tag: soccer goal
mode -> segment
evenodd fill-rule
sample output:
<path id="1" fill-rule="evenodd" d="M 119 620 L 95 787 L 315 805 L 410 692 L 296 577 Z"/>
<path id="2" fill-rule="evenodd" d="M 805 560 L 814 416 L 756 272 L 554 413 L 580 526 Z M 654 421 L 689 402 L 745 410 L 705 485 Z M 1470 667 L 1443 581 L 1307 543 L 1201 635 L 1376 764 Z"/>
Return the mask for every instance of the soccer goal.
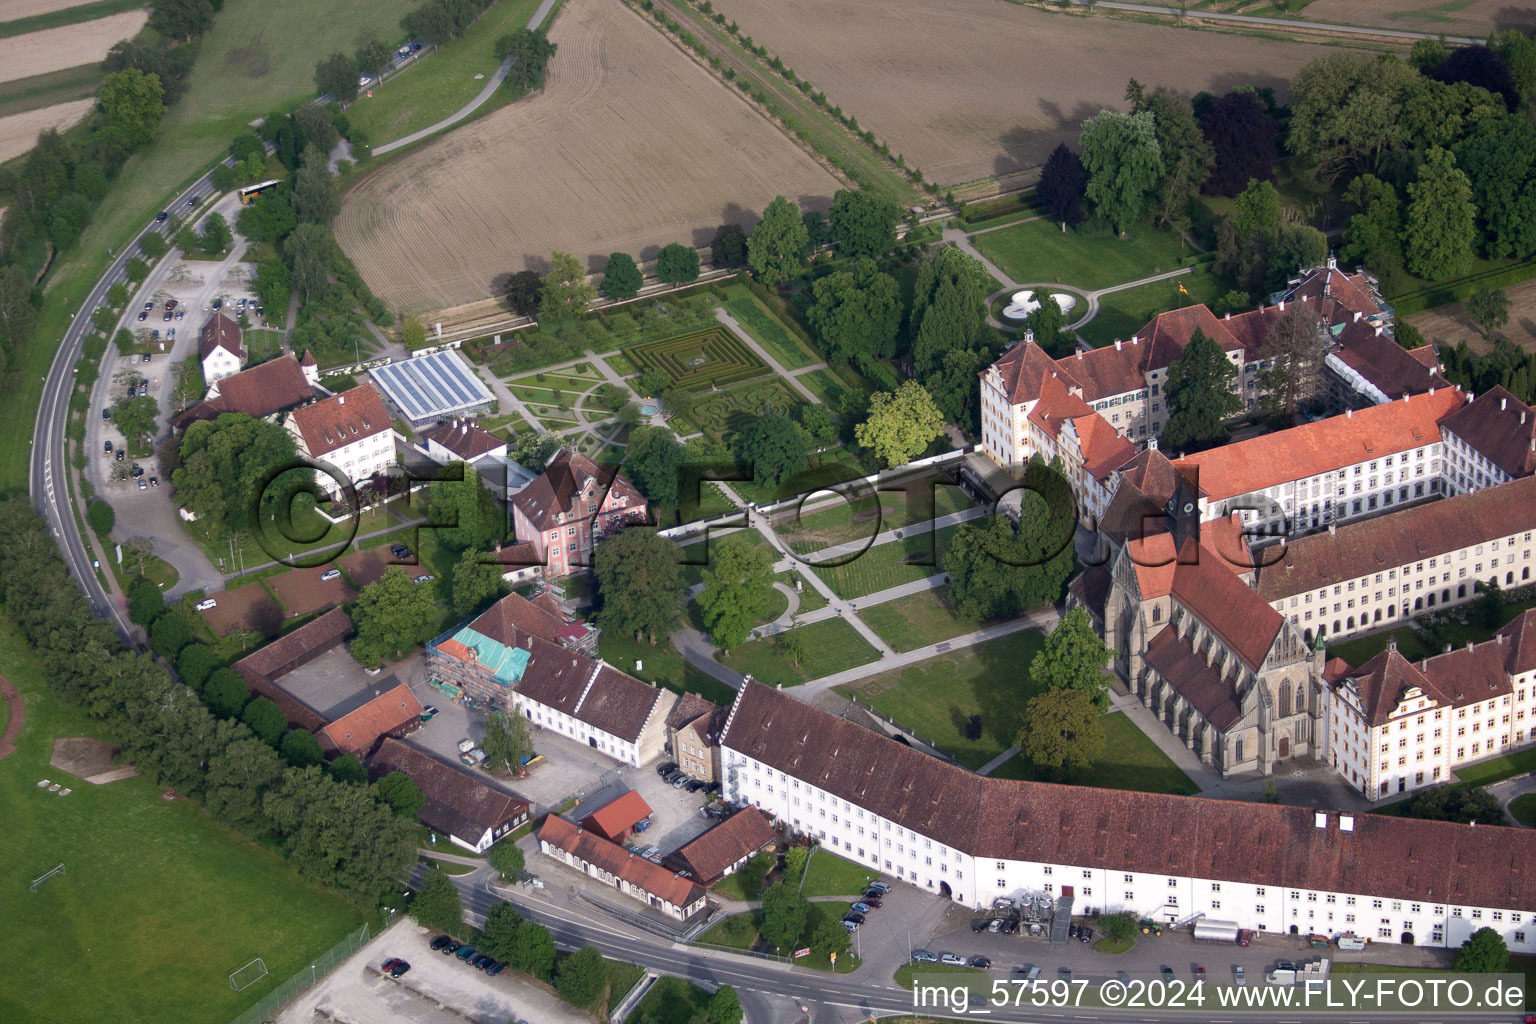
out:
<path id="1" fill-rule="evenodd" d="M 48 871 L 32 880 L 29 886 L 29 890 L 35 893 L 42 885 L 55 876 L 65 874 L 65 865 L 60 863 Z"/>
<path id="2" fill-rule="evenodd" d="M 257 957 L 228 974 L 231 989 L 238 992 L 265 977 L 268 972 L 262 957 Z"/>

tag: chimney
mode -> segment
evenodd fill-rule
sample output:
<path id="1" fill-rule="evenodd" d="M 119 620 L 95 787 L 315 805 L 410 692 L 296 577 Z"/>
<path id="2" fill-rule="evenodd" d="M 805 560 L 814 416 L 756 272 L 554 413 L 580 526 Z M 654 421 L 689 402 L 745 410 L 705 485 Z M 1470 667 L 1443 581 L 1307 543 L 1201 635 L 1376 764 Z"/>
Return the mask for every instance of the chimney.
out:
<path id="1" fill-rule="evenodd" d="M 1122 350 L 1122 341 L 1119 339 L 1115 339 L 1115 347 L 1117 352 Z"/>
<path id="2" fill-rule="evenodd" d="M 1376 336 L 1381 336 L 1384 332 L 1384 328 L 1378 324 L 1375 329 Z"/>
<path id="3" fill-rule="evenodd" d="M 1471 651 L 1474 649 L 1474 644 L 1471 640 L 1466 643 L 1466 650 Z"/>
<path id="4" fill-rule="evenodd" d="M 1397 643 L 1395 638 L 1395 634 L 1390 634 L 1387 647 L 1388 651 L 1396 652 L 1397 648 Z"/>
<path id="5" fill-rule="evenodd" d="M 1352 418 L 1352 408 L 1346 409 L 1346 418 Z"/>
<path id="6" fill-rule="evenodd" d="M 345 402 L 345 395 L 338 395 L 338 404 L 344 406 Z"/>
<path id="7" fill-rule="evenodd" d="M 1336 536 L 1337 528 L 1337 524 L 1331 522 L 1328 527 L 1330 536 Z"/>
<path id="8" fill-rule="evenodd" d="M 1522 426 L 1525 424 L 1527 412 L 1523 410 L 1520 415 L 1520 423 Z"/>
<path id="9" fill-rule="evenodd" d="M 1447 654 L 1451 652 L 1453 648 L 1453 645 L 1449 643 L 1445 643 L 1443 646 L 1443 652 L 1441 653 Z"/>
<path id="10" fill-rule="evenodd" d="M 1361 319 L 1362 315 L 1361 311 L 1355 311 L 1353 317 L 1353 321 L 1357 322 Z"/>
<path id="11" fill-rule="evenodd" d="M 1285 300 L 1282 299 L 1278 305 L 1278 310 L 1282 312 L 1285 310 L 1286 305 Z"/>
<path id="12" fill-rule="evenodd" d="M 1507 398 L 1501 398 L 1500 402 L 1500 406 L 1501 412 L 1506 411 L 1507 407 Z"/>

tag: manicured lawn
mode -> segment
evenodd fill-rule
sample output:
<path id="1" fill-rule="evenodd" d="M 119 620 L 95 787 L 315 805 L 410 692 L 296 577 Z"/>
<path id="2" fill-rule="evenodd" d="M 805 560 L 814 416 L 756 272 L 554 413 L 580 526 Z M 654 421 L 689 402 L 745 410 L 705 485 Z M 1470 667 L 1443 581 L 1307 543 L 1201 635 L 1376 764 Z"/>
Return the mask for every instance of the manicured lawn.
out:
<path id="1" fill-rule="evenodd" d="M 948 586 L 859 609 L 860 618 L 898 652 L 905 652 L 976 631 L 985 627 L 986 623 L 958 618 L 944 603 L 948 595 Z"/>
<path id="2" fill-rule="evenodd" d="M 1204 269 L 1197 269 L 1191 273 L 1167 280 L 1108 294 L 1101 298 L 1099 311 L 1093 320 L 1078 330 L 1095 348 L 1111 344 L 1118 338 L 1127 342 L 1159 313 L 1199 303 L 1211 303 L 1226 293 L 1228 286 L 1216 275 Z"/>
<path id="3" fill-rule="evenodd" d="M 867 887 L 868 883 L 879 879 L 879 873 L 868 868 L 839 857 L 823 848 L 818 847 L 812 852 L 800 893 L 807 898 L 830 896 L 856 897 Z"/>
<path id="4" fill-rule="evenodd" d="M 877 651 L 849 624 L 838 617 L 799 627 L 806 651 L 798 667 L 780 650 L 776 637 L 747 642 L 720 660 L 727 666 L 770 686 L 781 684 L 791 686 L 865 664 L 878 658 Z"/>
<path id="5" fill-rule="evenodd" d="M 758 930 L 762 912 L 753 910 L 746 913 L 733 915 L 726 917 L 700 935 L 697 941 L 737 949 L 754 949 L 761 940 Z"/>
<path id="6" fill-rule="evenodd" d="M 649 1020 L 659 1024 L 689 1024 L 697 1014 L 702 1014 L 711 997 L 710 993 L 679 978 L 664 975 L 656 981 L 636 1006 L 631 1014 L 635 1020 Z"/>
<path id="7" fill-rule="evenodd" d="M 244 338 L 249 354 L 250 364 L 255 364 L 269 360 L 281 354 L 284 332 L 279 330 L 268 330 L 258 328 L 245 332 Z"/>
<path id="8" fill-rule="evenodd" d="M 230 1020 L 362 923 L 360 913 L 338 896 L 304 881 L 279 857 L 215 824 L 190 800 L 163 800 L 159 787 L 144 776 L 95 787 L 53 768 L 48 761 L 56 738 L 101 735 L 100 725 L 54 700 L 44 684 L 42 671 L 8 627 L 0 635 L 0 670 L 24 695 L 27 717 L 17 747 L 0 772 L 0 816 L 7 824 L 6 856 L 0 859 L 0 951 L 9 967 L 0 978 L 0 1017 L 55 1022 Z M 255 956 L 263 956 L 270 976 L 240 993 L 231 991 L 226 975 Z M 62 861 L 66 872 L 29 893 L 30 881 Z M 41 778 L 62 782 L 73 791 L 64 798 L 36 786 Z"/>
<path id="9" fill-rule="evenodd" d="M 424 49 L 412 67 L 372 88 L 372 97 L 362 96 L 346 112 L 353 125 L 363 127 L 374 146 L 392 141 L 443 120 L 476 97 L 500 65 L 494 51 L 497 40 L 526 26 L 539 0 L 498 0 L 461 38 L 443 46 L 434 53 Z M 492 110 L 516 96 L 504 86 L 480 111 Z M 400 33 L 384 36 L 387 42 Z"/>
<path id="10" fill-rule="evenodd" d="M 1176 269 L 1187 253 L 1181 237 L 1138 223 L 1123 240 L 1106 231 L 1096 233 L 1073 231 L 1063 234 L 1053 221 L 1038 220 L 975 236 L 974 245 L 1018 283 L 1061 283 L 1094 290 Z"/>
<path id="11" fill-rule="evenodd" d="M 1409 661 L 1418 661 L 1441 653 L 1441 649 L 1429 649 L 1410 626 L 1404 625 L 1392 630 L 1327 645 L 1327 656 L 1343 658 L 1352 667 L 1358 668 L 1387 648 L 1389 639 L 1396 637 L 1399 652 Z M 1456 647 L 1464 647 L 1468 642 L 1479 643 L 1490 639 L 1497 630 L 1520 615 L 1523 611 L 1536 606 L 1536 600 L 1505 604 L 1499 627 L 1492 629 L 1475 624 L 1462 625 L 1452 622 L 1441 628 L 1445 641 Z"/>
<path id="12" fill-rule="evenodd" d="M 906 489 L 876 490 L 869 486 L 848 491 L 849 500 L 837 501 L 829 507 L 801 515 L 791 508 L 775 525 L 776 530 L 792 550 L 804 554 L 828 545 L 863 539 L 873 539 L 878 533 L 910 526 L 971 507 L 971 502 L 960 487 L 937 478 L 928 478 L 912 486 L 921 488 L 919 500 L 912 502 Z M 803 506 L 808 509 L 827 500 L 835 500 L 830 493 L 821 492 Z M 932 508 L 925 507 L 931 496 Z"/>
<path id="13" fill-rule="evenodd" d="M 1116 712 L 1106 716 L 1102 721 L 1106 736 L 1105 748 L 1098 762 L 1087 773 L 1060 781 L 1080 785 L 1148 792 L 1196 795 L 1199 788 L 1124 714 Z M 993 776 L 1034 781 L 1057 781 L 1048 773 L 1041 773 L 1023 754 L 1019 754 L 993 771 Z"/>
<path id="14" fill-rule="evenodd" d="M 751 480 L 734 481 L 729 484 L 744 501 L 765 505 L 815 491 L 833 484 L 841 483 L 867 475 L 869 471 L 863 468 L 853 454 L 842 447 L 808 457 L 808 468 L 797 476 L 774 486 L 760 486 Z M 775 380 L 773 384 L 787 392 L 787 385 Z"/>
<path id="15" fill-rule="evenodd" d="M 1454 772 L 1463 785 L 1482 786 L 1517 775 L 1536 770 L 1536 748 L 1524 748 L 1505 755 L 1457 768 Z"/>
<path id="16" fill-rule="evenodd" d="M 912 989 L 914 978 L 927 978 L 933 975 L 961 975 L 952 984 L 965 984 L 975 991 L 990 995 L 987 989 L 988 977 L 985 971 L 975 968 L 929 963 L 906 963 L 896 969 L 894 976 L 898 985 L 908 990 Z"/>
<path id="17" fill-rule="evenodd" d="M 837 595 L 844 598 L 855 598 L 926 578 L 943 571 L 943 547 L 958 525 L 952 525 L 936 532 L 928 531 L 870 547 L 864 550 L 826 559 L 843 563 L 837 565 L 819 566 L 814 558 L 810 566 Z"/>
<path id="18" fill-rule="evenodd" d="M 679 693 L 692 692 L 723 705 L 735 700 L 735 691 L 687 662 L 670 643 L 663 641 L 654 646 L 606 631 L 600 636 L 599 651 L 603 659 L 621 670 L 647 682 L 652 682 Z M 637 661 L 643 667 L 636 669 Z"/>
<path id="19" fill-rule="evenodd" d="M 753 296 L 744 285 L 734 284 L 727 287 L 724 309 L 784 367 L 791 370 L 811 365 L 822 360 L 820 355 L 810 348 Z"/>
<path id="20" fill-rule="evenodd" d="M 973 769 L 981 766 L 1012 745 L 1023 720 L 1023 706 L 1038 690 L 1026 669 L 1043 643 L 1038 632 L 1023 631 L 837 688 L 843 695 L 855 697 Z M 963 730 L 972 714 L 982 715 L 982 736 L 976 740 L 965 739 Z"/>
<path id="21" fill-rule="evenodd" d="M 1509 805 L 1509 811 L 1518 822 L 1527 827 L 1536 827 L 1536 794 L 1528 793 L 1515 798 Z"/>
<path id="22" fill-rule="evenodd" d="M 799 602 L 796 613 L 802 615 L 824 608 L 828 603 L 827 599 L 799 573 L 792 569 L 781 573 L 776 576 L 777 581 L 793 588 L 797 577 L 801 580 L 802 588 L 799 594 Z"/>

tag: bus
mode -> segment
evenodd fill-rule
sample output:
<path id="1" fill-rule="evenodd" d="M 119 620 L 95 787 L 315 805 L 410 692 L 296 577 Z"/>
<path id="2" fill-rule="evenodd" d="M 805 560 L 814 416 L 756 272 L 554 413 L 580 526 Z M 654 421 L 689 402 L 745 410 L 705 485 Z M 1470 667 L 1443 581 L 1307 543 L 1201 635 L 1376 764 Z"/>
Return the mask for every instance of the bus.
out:
<path id="1" fill-rule="evenodd" d="M 280 184 L 279 180 L 274 179 L 257 183 L 240 189 L 239 193 L 240 201 L 243 205 L 248 205 L 260 194 Z"/>

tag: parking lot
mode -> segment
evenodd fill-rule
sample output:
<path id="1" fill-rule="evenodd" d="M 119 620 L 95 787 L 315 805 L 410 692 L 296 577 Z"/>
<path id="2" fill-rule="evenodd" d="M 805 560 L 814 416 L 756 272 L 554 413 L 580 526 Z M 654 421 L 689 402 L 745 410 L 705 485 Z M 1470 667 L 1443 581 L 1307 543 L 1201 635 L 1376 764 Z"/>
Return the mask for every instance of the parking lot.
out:
<path id="1" fill-rule="evenodd" d="M 383 932 L 314 988 L 302 995 L 277 1018 L 285 1024 L 309 1024 L 321 1021 L 345 1021 L 351 1024 L 462 1024 L 465 1020 L 495 1024 L 532 1021 L 538 1024 L 590 1024 L 590 1019 L 561 1001 L 548 990 L 509 970 L 490 978 L 455 959 L 428 949 L 434 934 L 405 919 Z M 399 979 L 384 978 L 376 969 L 392 956 L 405 959 L 412 968 Z"/>

